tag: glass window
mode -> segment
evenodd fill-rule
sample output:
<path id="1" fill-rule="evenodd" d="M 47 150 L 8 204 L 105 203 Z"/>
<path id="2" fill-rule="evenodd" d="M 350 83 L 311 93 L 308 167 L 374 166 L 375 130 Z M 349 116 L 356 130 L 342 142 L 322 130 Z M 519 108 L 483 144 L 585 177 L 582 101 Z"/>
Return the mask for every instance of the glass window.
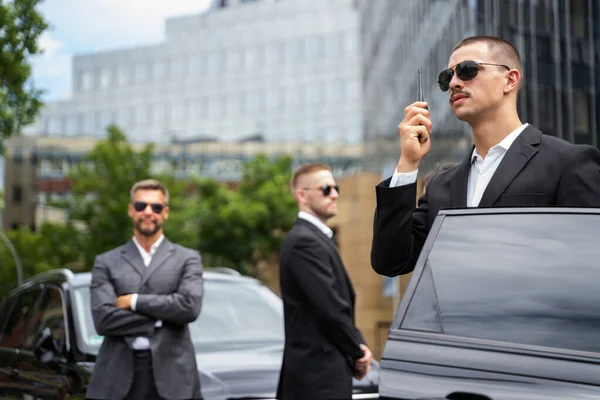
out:
<path id="1" fill-rule="evenodd" d="M 571 0 L 569 4 L 570 4 L 570 19 L 571 35 L 575 37 L 584 38 L 587 34 L 587 25 L 588 19 L 587 0 Z"/>
<path id="2" fill-rule="evenodd" d="M 539 111 L 539 119 L 540 129 L 544 131 L 556 131 L 555 95 L 554 87 L 545 87 L 541 86 L 538 87 Z"/>
<path id="3" fill-rule="evenodd" d="M 51 288 L 45 291 L 38 306 L 31 319 L 30 327 L 24 339 L 23 347 L 27 349 L 32 349 L 36 340 L 43 331 L 47 328 L 50 330 L 54 339 L 61 349 L 65 344 L 65 332 L 64 313 L 62 297 L 58 289 Z"/>
<path id="4" fill-rule="evenodd" d="M 590 126 L 589 109 L 590 107 L 588 94 L 584 91 L 580 90 L 573 90 L 573 102 L 574 116 L 573 120 L 575 133 L 579 134 L 590 135 Z"/>
<path id="5" fill-rule="evenodd" d="M 18 295 L 15 305 L 12 309 L 11 313 L 4 327 L 0 340 L 0 347 L 21 348 L 23 344 L 23 340 L 34 311 L 36 301 L 40 292 L 39 290 L 30 290 L 32 291 L 23 292 Z"/>
<path id="6" fill-rule="evenodd" d="M 402 329 L 434 332 L 457 336 L 576 350 L 600 352 L 598 333 L 600 329 L 600 292 L 597 287 L 600 280 L 600 248 L 597 244 L 600 233 L 600 216 L 576 214 L 497 214 L 493 215 L 449 216 L 445 219 L 430 253 L 401 325 Z"/>
<path id="7" fill-rule="evenodd" d="M 119 86 L 124 86 L 130 83 L 130 68 L 127 66 L 123 65 L 118 68 L 118 82 Z"/>
<path id="8" fill-rule="evenodd" d="M 82 84 L 81 86 L 83 92 L 88 91 L 92 89 L 93 83 L 93 77 L 92 73 L 88 71 L 83 71 L 85 72 L 81 72 L 82 79 Z"/>
<path id="9" fill-rule="evenodd" d="M 189 325 L 192 340 L 197 345 L 216 343 L 261 342 L 283 342 L 284 338 L 283 319 L 283 306 L 280 298 L 265 286 L 251 283 L 233 283 L 207 280 L 205 284 L 202 311 L 198 319 Z M 89 287 L 75 288 L 76 317 L 80 322 L 80 327 L 83 340 L 86 344 L 95 348 L 99 348 L 103 338 L 96 333 L 90 309 L 90 296 Z"/>
<path id="10" fill-rule="evenodd" d="M 111 82 L 111 70 L 107 68 L 106 69 L 102 69 L 100 72 L 100 88 L 102 89 L 106 89 L 110 86 Z"/>

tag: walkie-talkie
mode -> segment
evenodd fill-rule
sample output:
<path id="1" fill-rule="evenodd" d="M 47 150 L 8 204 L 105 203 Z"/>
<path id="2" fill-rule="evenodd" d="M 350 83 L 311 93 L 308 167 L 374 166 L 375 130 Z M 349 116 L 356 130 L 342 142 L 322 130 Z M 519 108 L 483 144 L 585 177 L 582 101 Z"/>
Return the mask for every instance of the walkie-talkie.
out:
<path id="1" fill-rule="evenodd" d="M 418 101 L 423 102 L 424 102 L 424 97 L 422 83 L 422 70 L 420 69 L 418 69 Z"/>
<path id="2" fill-rule="evenodd" d="M 422 82 L 422 70 L 420 69 L 418 69 L 418 101 L 420 102 L 424 102 L 424 96 Z M 418 137 L 419 141 L 420 143 L 421 141 L 421 135 L 420 133 Z M 427 107 L 426 105 L 426 109 L 428 109 Z"/>

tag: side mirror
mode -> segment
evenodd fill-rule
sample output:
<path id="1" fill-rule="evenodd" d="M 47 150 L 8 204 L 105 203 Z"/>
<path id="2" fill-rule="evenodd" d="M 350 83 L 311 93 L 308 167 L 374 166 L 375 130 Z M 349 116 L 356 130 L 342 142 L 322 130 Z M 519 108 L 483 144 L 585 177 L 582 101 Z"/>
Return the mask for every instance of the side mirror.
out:
<path id="1" fill-rule="evenodd" d="M 52 335 L 52 333 L 49 327 L 46 327 L 38 337 L 34 344 L 34 353 L 37 359 L 41 362 L 51 367 L 58 367 L 58 361 L 57 361 L 61 354 L 61 350 L 59 348 Z"/>

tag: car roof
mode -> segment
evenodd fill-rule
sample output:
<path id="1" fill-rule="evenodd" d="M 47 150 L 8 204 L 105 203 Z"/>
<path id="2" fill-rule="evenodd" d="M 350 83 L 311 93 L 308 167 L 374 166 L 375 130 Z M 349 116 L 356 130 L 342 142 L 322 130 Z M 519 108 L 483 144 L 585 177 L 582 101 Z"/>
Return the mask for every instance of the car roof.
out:
<path id="1" fill-rule="evenodd" d="M 54 284 L 60 286 L 67 284 L 74 287 L 81 286 L 88 286 L 91 282 L 91 272 L 81 272 L 77 273 L 65 268 L 61 268 L 43 272 L 25 280 L 19 287 L 11 291 L 9 295 L 16 291 L 19 291 L 34 286 L 42 284 Z M 229 268 L 219 267 L 213 268 L 205 269 L 203 275 L 204 279 L 208 281 L 217 281 L 237 283 L 256 284 L 263 284 L 258 280 L 251 277 L 241 275 L 238 271 Z"/>
<path id="2" fill-rule="evenodd" d="M 458 216 L 459 215 L 480 215 L 503 214 L 551 214 L 555 215 L 566 214 L 581 214 L 600 215 L 600 208 L 596 207 L 556 207 L 488 207 L 466 208 L 444 208 L 440 210 L 438 215 Z"/>

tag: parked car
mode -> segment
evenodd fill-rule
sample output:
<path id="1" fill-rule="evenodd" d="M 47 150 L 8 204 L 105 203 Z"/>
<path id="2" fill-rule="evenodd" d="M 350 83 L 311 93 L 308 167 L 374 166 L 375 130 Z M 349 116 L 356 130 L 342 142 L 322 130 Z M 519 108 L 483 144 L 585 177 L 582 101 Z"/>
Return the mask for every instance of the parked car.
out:
<path id="1" fill-rule="evenodd" d="M 74 274 L 67 269 L 46 272 L 30 279 L 10 294 L 0 306 L 0 398 L 37 399 L 83 399 L 96 356 L 103 338 L 95 332 L 90 310 L 90 273 Z M 195 346 L 203 396 L 207 400 L 246 399 L 265 399 L 274 398 L 277 386 L 284 342 L 282 300 L 258 280 L 240 276 L 231 270 L 221 269 L 215 272 L 205 271 L 205 296 L 201 315 L 189 328 Z M 377 398 L 378 364 L 374 363 L 372 373 L 361 381 L 355 381 L 355 395 L 357 399 Z"/>
<path id="2" fill-rule="evenodd" d="M 600 399 L 600 209 L 524 208 L 500 209 L 442 210 L 433 225 L 392 323 L 380 366 L 380 399 L 459 400 L 533 400 Z"/>

